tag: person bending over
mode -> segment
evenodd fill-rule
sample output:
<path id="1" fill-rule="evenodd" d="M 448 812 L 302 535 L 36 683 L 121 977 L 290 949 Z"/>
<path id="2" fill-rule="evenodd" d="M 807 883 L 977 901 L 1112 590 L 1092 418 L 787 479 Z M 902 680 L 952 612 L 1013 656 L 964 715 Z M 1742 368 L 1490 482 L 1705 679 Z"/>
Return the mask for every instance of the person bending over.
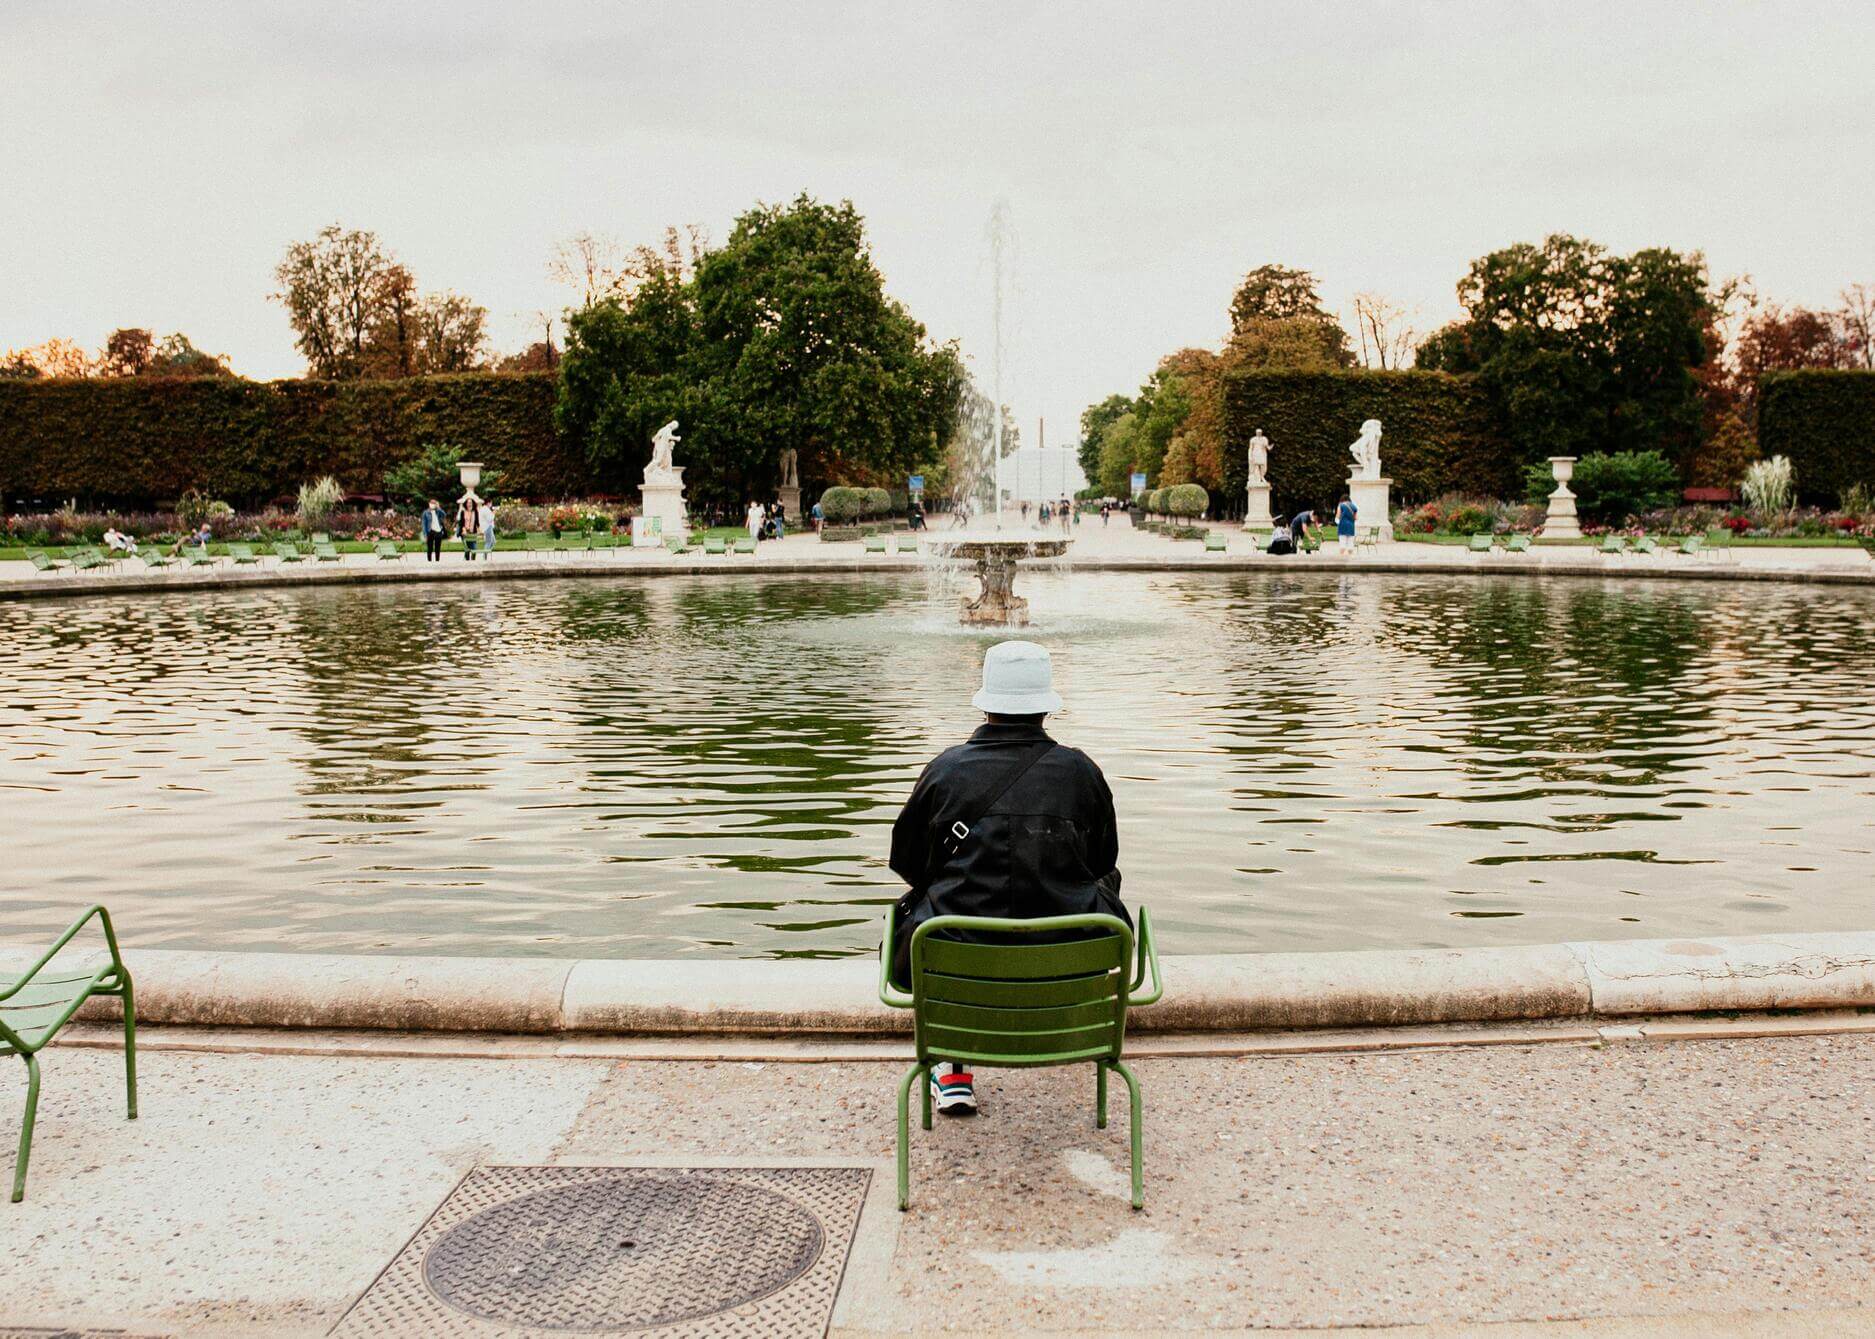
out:
<path id="1" fill-rule="evenodd" d="M 1112 795 L 1099 767 L 1081 751 L 1054 742 L 1044 730 L 1045 717 L 1063 704 L 1053 688 L 1051 659 L 1046 648 L 1019 639 L 991 646 L 984 660 L 981 688 L 971 700 L 987 717 L 967 741 L 941 752 L 924 770 L 893 827 L 889 865 L 911 888 L 900 902 L 891 976 L 904 989 L 909 989 L 911 936 L 917 926 L 937 916 L 960 915 L 1024 919 L 1104 912 L 1132 922 L 1119 896 L 1117 825 Z M 936 1110 L 951 1115 L 972 1115 L 978 1110 L 973 1077 L 958 1064 L 929 1076 Z"/>

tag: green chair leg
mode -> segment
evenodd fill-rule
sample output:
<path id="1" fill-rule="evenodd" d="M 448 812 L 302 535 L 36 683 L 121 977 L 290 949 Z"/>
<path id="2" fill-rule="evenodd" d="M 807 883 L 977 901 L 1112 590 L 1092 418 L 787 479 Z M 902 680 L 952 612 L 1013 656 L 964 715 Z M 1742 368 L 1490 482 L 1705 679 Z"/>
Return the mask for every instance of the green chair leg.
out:
<path id="1" fill-rule="evenodd" d="M 24 1058 L 28 1069 L 29 1082 L 11 1199 L 15 1204 L 23 1199 L 40 1083 L 40 1071 L 34 1056 L 27 1054 Z"/>
<path id="2" fill-rule="evenodd" d="M 897 1159 L 897 1173 L 899 1208 L 903 1212 L 909 1208 L 909 1099 L 910 1085 L 923 1071 L 923 1066 L 915 1064 L 899 1085 L 897 1108 L 898 1120 Z"/>
<path id="3" fill-rule="evenodd" d="M 922 1103 L 922 1128 L 926 1131 L 930 1131 L 933 1127 L 933 1105 L 928 1072 L 920 1084 Z"/>
<path id="4" fill-rule="evenodd" d="M 1130 1118 L 1132 1208 L 1143 1210 L 1143 1109 L 1140 1091 L 1136 1079 L 1124 1064 L 1116 1060 L 1111 1065 L 1121 1075 L 1129 1090 Z"/>
<path id="5" fill-rule="evenodd" d="M 1104 1062 L 1096 1062 L 1097 1086 L 1097 1129 L 1107 1128 L 1107 1068 Z"/>
<path id="6" fill-rule="evenodd" d="M 126 973 L 123 978 L 122 989 L 128 1119 L 133 1120 L 137 1119 L 137 1101 L 134 992 L 130 976 Z"/>

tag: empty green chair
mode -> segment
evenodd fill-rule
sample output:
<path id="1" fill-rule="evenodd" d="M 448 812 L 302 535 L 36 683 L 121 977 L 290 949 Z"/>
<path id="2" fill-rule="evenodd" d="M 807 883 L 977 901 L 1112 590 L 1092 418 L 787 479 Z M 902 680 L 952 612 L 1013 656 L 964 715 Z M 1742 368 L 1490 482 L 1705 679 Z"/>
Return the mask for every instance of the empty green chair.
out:
<path id="1" fill-rule="evenodd" d="M 79 548 L 73 551 L 69 560 L 73 570 L 79 572 L 88 571 L 105 564 L 101 556 L 96 550 L 88 548 Z"/>
<path id="2" fill-rule="evenodd" d="M 722 555 L 727 552 L 727 545 L 724 538 L 717 536 L 705 537 L 703 545 L 704 554 Z"/>
<path id="3" fill-rule="evenodd" d="M 27 1066 L 28 1088 L 11 1198 L 14 1203 L 23 1200 L 40 1084 L 40 1072 L 36 1056 L 92 996 L 116 996 L 122 999 L 128 1118 L 137 1119 L 135 1060 L 135 1010 L 131 976 L 121 959 L 108 910 L 95 904 L 76 919 L 29 969 L 19 976 L 0 974 L 0 1055 L 18 1054 Z M 52 960 L 94 916 L 100 922 L 110 961 L 95 967 L 48 967 Z"/>
<path id="4" fill-rule="evenodd" d="M 1105 1128 L 1108 1071 L 1119 1072 L 1129 1092 L 1132 1206 L 1143 1209 L 1143 1108 L 1137 1081 L 1121 1060 L 1130 1005 L 1155 1003 L 1163 993 L 1147 910 L 1139 909 L 1137 934 L 1116 916 L 1089 914 L 1022 920 L 953 916 L 936 917 L 918 926 L 911 937 L 911 993 L 901 991 L 890 982 L 896 909 L 887 912 L 878 991 L 884 1004 L 913 1010 L 915 1063 L 899 1083 L 897 1161 L 899 1208 L 909 1208 L 909 1096 L 915 1082 L 922 1093 L 922 1128 L 932 1128 L 932 1106 L 928 1076 L 932 1066 L 948 1062 L 995 1067 L 1035 1067 L 1092 1064 L 1096 1074 L 1096 1127 Z M 1063 942 L 1023 942 L 1027 937 L 1080 931 L 1090 936 Z M 953 932 L 997 936 L 999 943 L 967 943 L 948 936 Z M 1150 992 L 1138 993 L 1150 978 Z"/>
<path id="5" fill-rule="evenodd" d="M 1526 534 L 1516 534 L 1510 536 L 1506 544 L 1506 552 L 1512 554 L 1521 554 L 1528 553 L 1531 548 L 1531 537 Z"/>
<path id="6" fill-rule="evenodd" d="M 682 554 L 688 552 L 689 547 L 685 539 L 679 536 L 672 535 L 665 537 L 664 541 L 667 551 L 673 555 Z"/>
<path id="7" fill-rule="evenodd" d="M 1222 533 L 1215 531 L 1207 531 L 1204 537 L 1203 543 L 1205 552 L 1224 552 L 1227 546 L 1225 537 Z"/>
<path id="8" fill-rule="evenodd" d="M 172 566 L 177 560 L 152 543 L 139 549 L 136 556 L 142 561 L 147 571 Z"/>
<path id="9" fill-rule="evenodd" d="M 733 549 L 736 554 L 745 555 L 753 555 L 756 551 L 756 542 L 754 538 L 747 536 L 733 540 Z"/>
<path id="10" fill-rule="evenodd" d="M 379 560 L 400 560 L 403 555 L 402 549 L 395 541 L 387 540 L 380 540 L 375 545 L 373 551 Z"/>
<path id="11" fill-rule="evenodd" d="M 1680 539 L 1678 546 L 1678 552 L 1685 556 L 1698 557 L 1705 547 L 1705 538 L 1701 535 L 1689 535 Z"/>
<path id="12" fill-rule="evenodd" d="M 1474 553 L 1490 553 L 1494 546 L 1494 537 L 1490 534 L 1472 534 L 1469 539 L 1468 550 Z"/>
<path id="13" fill-rule="evenodd" d="M 915 554 L 919 552 L 919 540 L 914 536 L 907 535 L 897 537 L 894 541 L 894 551 L 899 554 Z"/>
<path id="14" fill-rule="evenodd" d="M 204 544 L 185 549 L 183 555 L 187 566 L 194 567 L 207 565 L 212 566 L 218 559 L 209 552 L 208 546 Z"/>
<path id="15" fill-rule="evenodd" d="M 540 554 L 554 552 L 554 542 L 546 532 L 527 532 L 524 541 L 524 550 L 530 554 Z"/>
<path id="16" fill-rule="evenodd" d="M 1650 536 L 1643 535 L 1634 543 L 1634 553 L 1650 556 L 1658 556 L 1661 551 L 1661 547 L 1657 540 Z"/>
<path id="17" fill-rule="evenodd" d="M 304 559 L 293 542 L 280 542 L 272 545 L 272 552 L 279 562 L 285 564 L 298 563 Z"/>
<path id="18" fill-rule="evenodd" d="M 229 543 L 228 548 L 228 553 L 230 557 L 237 566 L 260 563 L 260 559 L 254 552 L 251 545 L 244 543 Z"/>
<path id="19" fill-rule="evenodd" d="M 1615 556 L 1625 554 L 1628 550 L 1628 542 L 1624 537 L 1610 534 L 1604 537 L 1599 547 L 1598 552 L 1603 555 Z"/>
<path id="20" fill-rule="evenodd" d="M 336 546 L 328 540 L 314 540 L 313 545 L 313 556 L 316 562 L 342 562 L 342 557 Z"/>
<path id="21" fill-rule="evenodd" d="M 28 550 L 26 556 L 37 572 L 56 572 L 69 570 L 68 564 L 60 559 L 54 558 L 39 550 Z"/>
<path id="22" fill-rule="evenodd" d="M 883 554 L 887 552 L 887 541 L 885 535 L 873 534 L 864 537 L 864 552 L 869 554 L 874 553 Z"/>

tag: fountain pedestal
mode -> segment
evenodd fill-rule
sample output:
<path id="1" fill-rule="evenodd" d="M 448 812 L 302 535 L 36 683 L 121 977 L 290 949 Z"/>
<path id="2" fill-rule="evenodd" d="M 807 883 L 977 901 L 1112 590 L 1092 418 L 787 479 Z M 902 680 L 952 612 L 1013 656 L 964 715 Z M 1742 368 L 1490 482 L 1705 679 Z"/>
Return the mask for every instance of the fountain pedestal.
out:
<path id="1" fill-rule="evenodd" d="M 963 559 L 972 562 L 982 588 L 975 597 L 962 599 L 959 614 L 960 622 L 974 626 L 1026 626 L 1028 622 L 1028 600 L 1015 595 L 1012 588 L 1016 566 L 1023 558 L 1053 558 L 1065 553 L 1071 540 L 1059 539 L 932 538 L 927 544 L 928 550 L 938 557 Z"/>

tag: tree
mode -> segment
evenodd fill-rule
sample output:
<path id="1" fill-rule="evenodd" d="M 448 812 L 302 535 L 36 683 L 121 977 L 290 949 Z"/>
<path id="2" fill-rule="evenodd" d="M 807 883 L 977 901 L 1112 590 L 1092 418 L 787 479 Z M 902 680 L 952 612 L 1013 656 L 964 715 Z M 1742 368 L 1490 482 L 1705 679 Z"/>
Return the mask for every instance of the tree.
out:
<path id="1" fill-rule="evenodd" d="M 426 294 L 414 313 L 417 352 L 416 367 L 424 374 L 464 372 L 480 367 L 486 351 L 486 309 L 453 292 Z"/>
<path id="2" fill-rule="evenodd" d="M 582 231 L 554 245 L 547 264 L 547 272 L 551 281 L 568 288 L 577 296 L 581 308 L 591 307 L 603 299 L 624 296 L 623 277 L 625 254 L 619 243 L 614 239 Z"/>
<path id="3" fill-rule="evenodd" d="M 1557 234 L 1539 246 L 1519 243 L 1475 260 L 1457 289 L 1468 318 L 1429 337 L 1417 352 L 1418 367 L 1479 374 L 1504 408 L 1511 435 L 1528 458 L 1655 449 L 1684 464 L 1703 432 L 1699 370 L 1710 358 L 1715 303 L 1702 256 L 1652 248 L 1622 258 L 1591 242 Z"/>
<path id="4" fill-rule="evenodd" d="M 370 326 L 360 374 L 382 378 L 409 377 L 419 372 L 418 294 L 415 278 L 402 264 L 386 265 L 373 281 L 370 297 Z"/>
<path id="5" fill-rule="evenodd" d="M 1135 440 L 1137 433 L 1137 415 L 1131 410 L 1108 422 L 1102 430 L 1099 449 L 1097 482 L 1104 495 L 1123 498 L 1131 496 L 1130 476 L 1134 471 Z"/>
<path id="6" fill-rule="evenodd" d="M 1164 457 L 1173 437 L 1183 425 L 1191 409 L 1192 400 L 1183 376 L 1163 364 L 1143 386 L 1137 401 L 1133 468 L 1147 474 L 1150 486 L 1160 486 Z"/>
<path id="7" fill-rule="evenodd" d="M 1116 393 L 1082 411 L 1079 421 L 1081 437 L 1077 455 L 1084 474 L 1092 483 L 1099 473 L 1100 440 L 1107 425 L 1134 408 L 1132 398 Z"/>
<path id="8" fill-rule="evenodd" d="M 1341 370 L 1353 365 L 1353 358 L 1346 346 L 1346 335 L 1338 326 L 1326 325 L 1311 318 L 1258 318 L 1232 333 L 1226 347 L 1226 357 L 1232 367 L 1263 370 L 1324 371 Z"/>
<path id="9" fill-rule="evenodd" d="M 293 243 L 274 273 L 280 288 L 271 296 L 284 305 L 311 376 L 330 379 L 359 377 L 367 371 L 367 345 L 382 315 L 380 308 L 387 273 L 394 266 L 373 232 L 346 230 L 335 224 L 322 229 L 312 241 Z"/>
<path id="10" fill-rule="evenodd" d="M 1346 332 L 1322 304 L 1311 272 L 1268 263 L 1249 272 L 1234 293 L 1230 305 L 1232 340 L 1260 329 L 1262 338 L 1271 338 L 1273 329 L 1269 324 L 1294 322 L 1320 329 L 1318 342 L 1326 350 L 1333 366 L 1349 367 L 1355 363 Z M 1296 327 L 1275 328 L 1276 338 L 1288 340 Z"/>
<path id="11" fill-rule="evenodd" d="M 173 332 L 160 340 L 140 376 L 153 378 L 230 377 L 234 375 L 224 355 L 213 355 L 199 349 L 181 332 Z"/>
<path id="12" fill-rule="evenodd" d="M 501 357 L 496 365 L 496 371 L 518 373 L 553 371 L 559 365 L 559 352 L 550 342 L 543 340 L 534 342 L 519 352 Z"/>
<path id="13" fill-rule="evenodd" d="M 1405 367 L 1418 342 L 1418 332 L 1414 329 L 1412 314 L 1403 304 L 1371 291 L 1356 293 L 1352 299 L 1358 348 L 1361 365 L 1370 369 L 1389 370 Z"/>
<path id="14" fill-rule="evenodd" d="M 91 375 L 93 365 L 83 350 L 72 340 L 54 337 L 40 344 L 12 351 L 0 363 L 0 375 L 12 379 L 65 378 L 82 378 Z"/>
<path id="15" fill-rule="evenodd" d="M 1845 287 L 1839 295 L 1842 306 L 1837 314 L 1844 344 L 1856 358 L 1855 366 L 1875 371 L 1875 285 L 1857 283 Z"/>
<path id="16" fill-rule="evenodd" d="M 154 353 L 154 341 L 150 331 L 142 328 L 121 328 L 111 333 L 97 362 L 99 375 L 109 377 L 133 377 L 142 374 L 149 365 Z"/>

